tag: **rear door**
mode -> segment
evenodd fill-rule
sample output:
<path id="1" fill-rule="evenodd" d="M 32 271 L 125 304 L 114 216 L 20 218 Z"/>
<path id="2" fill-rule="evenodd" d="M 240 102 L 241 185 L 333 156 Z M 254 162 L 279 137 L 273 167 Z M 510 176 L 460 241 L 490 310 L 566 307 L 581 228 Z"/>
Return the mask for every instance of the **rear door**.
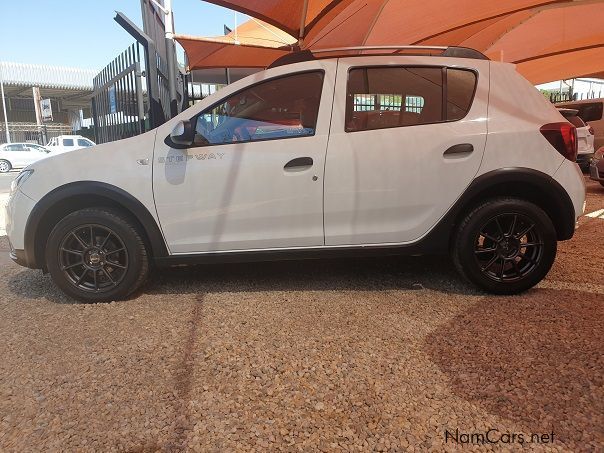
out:
<path id="1" fill-rule="evenodd" d="M 487 131 L 487 105 L 489 82 L 489 61 L 432 57 L 426 67 L 426 57 L 368 57 L 343 59 L 339 62 L 330 138 L 326 163 L 325 188 L 325 226 L 326 246 L 414 242 L 425 235 L 451 207 L 477 174 L 485 147 Z"/>

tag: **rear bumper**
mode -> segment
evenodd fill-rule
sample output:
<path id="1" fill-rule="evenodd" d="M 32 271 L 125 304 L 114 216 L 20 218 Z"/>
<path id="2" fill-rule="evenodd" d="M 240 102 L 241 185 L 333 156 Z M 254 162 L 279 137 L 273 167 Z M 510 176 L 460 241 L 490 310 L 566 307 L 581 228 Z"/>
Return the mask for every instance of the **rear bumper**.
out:
<path id="1" fill-rule="evenodd" d="M 571 200 L 574 211 L 574 218 L 575 222 L 584 214 L 586 194 L 585 181 L 584 177 L 578 165 L 575 163 L 568 160 L 565 160 L 556 172 L 553 177 L 564 189 Z"/>

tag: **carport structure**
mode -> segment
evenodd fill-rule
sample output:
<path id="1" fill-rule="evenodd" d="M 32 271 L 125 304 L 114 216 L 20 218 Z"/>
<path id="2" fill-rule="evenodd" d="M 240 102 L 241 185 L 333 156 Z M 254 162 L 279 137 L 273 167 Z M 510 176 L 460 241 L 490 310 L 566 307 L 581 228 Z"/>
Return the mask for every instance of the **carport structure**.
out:
<path id="1" fill-rule="evenodd" d="M 236 40 L 233 36 L 210 38 L 177 37 L 188 55 L 190 69 L 225 67 L 266 67 L 282 55 L 298 50 L 318 50 L 339 47 L 397 45 L 465 46 L 475 48 L 493 59 L 517 64 L 519 71 L 535 84 L 566 78 L 596 75 L 604 71 L 604 0 L 510 0 L 503 2 L 488 0 L 208 0 L 206 1 L 247 14 L 270 25 L 266 26 L 255 20 L 247 26 L 256 30 L 256 34 L 248 33 L 248 38 Z M 270 27 L 288 35 L 289 39 L 276 39 L 264 29 Z M 261 39 L 249 39 L 256 35 Z"/>

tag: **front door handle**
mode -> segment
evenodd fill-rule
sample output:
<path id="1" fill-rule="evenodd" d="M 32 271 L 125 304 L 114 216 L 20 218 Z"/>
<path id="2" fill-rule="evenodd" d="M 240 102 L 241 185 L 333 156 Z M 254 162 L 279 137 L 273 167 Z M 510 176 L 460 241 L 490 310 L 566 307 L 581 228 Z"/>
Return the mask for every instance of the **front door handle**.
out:
<path id="1" fill-rule="evenodd" d="M 445 151 L 443 155 L 444 157 L 465 154 L 471 154 L 474 150 L 474 148 L 472 144 L 459 144 L 451 147 Z"/>
<path id="2" fill-rule="evenodd" d="M 300 157 L 292 160 L 287 163 L 284 167 L 285 170 L 291 170 L 289 171 L 296 170 L 301 170 L 311 168 L 314 162 L 312 158 L 308 157 Z"/>

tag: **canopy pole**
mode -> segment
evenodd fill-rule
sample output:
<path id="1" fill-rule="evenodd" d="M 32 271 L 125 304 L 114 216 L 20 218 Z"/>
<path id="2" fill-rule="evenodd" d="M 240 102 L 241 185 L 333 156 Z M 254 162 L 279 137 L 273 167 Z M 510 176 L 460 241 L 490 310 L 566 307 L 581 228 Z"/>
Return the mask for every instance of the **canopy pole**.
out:
<path id="1" fill-rule="evenodd" d="M 298 44 L 300 48 L 303 46 L 305 34 L 305 25 L 307 17 L 308 11 L 308 0 L 304 0 L 301 18 L 300 29 L 299 35 Z"/>

